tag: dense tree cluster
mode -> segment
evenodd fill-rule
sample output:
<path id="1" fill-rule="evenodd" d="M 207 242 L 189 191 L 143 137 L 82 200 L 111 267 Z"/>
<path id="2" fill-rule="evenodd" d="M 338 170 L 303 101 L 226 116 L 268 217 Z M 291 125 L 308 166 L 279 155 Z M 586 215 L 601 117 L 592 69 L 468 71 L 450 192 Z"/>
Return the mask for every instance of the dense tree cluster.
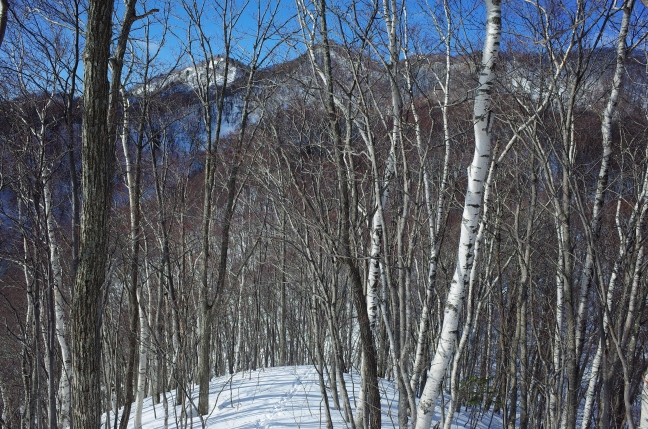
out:
<path id="1" fill-rule="evenodd" d="M 396 0 L 337 2 L 298 0 L 291 4 L 259 2 L 127 1 L 120 5 L 95 0 L 12 1 L 0 62 L 0 428 L 126 427 L 132 409 L 135 428 L 140 429 L 143 398 L 149 396 L 183 426 L 210 412 L 207 390 L 210 377 L 272 366 L 313 364 L 319 374 L 326 415 L 339 408 L 352 428 L 380 428 L 378 377 L 393 379 L 399 391 L 398 426 L 429 429 L 435 406 L 444 406 L 442 426 L 449 429 L 455 412 L 463 409 L 476 419 L 497 412 L 508 428 L 648 428 L 648 120 L 647 7 L 632 0 L 603 1 L 465 2 L 438 0 L 422 6 Z M 354 404 L 342 374 L 353 371 L 362 374 L 361 397 Z M 174 416 L 165 392 L 175 390 L 183 414 Z M 200 386 L 199 397 L 189 395 L 192 385 Z"/>

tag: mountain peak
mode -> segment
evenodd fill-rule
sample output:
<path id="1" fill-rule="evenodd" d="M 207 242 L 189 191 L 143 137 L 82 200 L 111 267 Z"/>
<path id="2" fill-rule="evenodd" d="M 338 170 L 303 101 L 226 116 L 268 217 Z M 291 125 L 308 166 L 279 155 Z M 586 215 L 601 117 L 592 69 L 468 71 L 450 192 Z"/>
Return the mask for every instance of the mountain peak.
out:
<path id="1" fill-rule="evenodd" d="M 229 85 L 244 77 L 248 68 L 240 62 L 231 58 L 227 59 L 222 55 L 215 55 L 210 58 L 193 64 L 181 69 L 175 70 L 167 74 L 157 76 L 151 79 L 145 84 L 140 84 L 135 87 L 132 92 L 135 95 L 141 95 L 146 92 L 150 93 L 159 92 L 195 91 L 201 88 L 208 88 L 212 89 L 221 86 L 225 84 Z"/>

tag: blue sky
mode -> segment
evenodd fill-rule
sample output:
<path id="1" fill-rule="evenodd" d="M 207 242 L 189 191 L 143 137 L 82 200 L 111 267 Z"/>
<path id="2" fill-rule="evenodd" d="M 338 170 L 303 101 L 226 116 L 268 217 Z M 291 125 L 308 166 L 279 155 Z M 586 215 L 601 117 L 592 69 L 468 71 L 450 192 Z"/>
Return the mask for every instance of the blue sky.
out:
<path id="1" fill-rule="evenodd" d="M 174 1 L 169 5 L 157 0 L 150 0 L 138 6 L 138 13 L 157 7 L 162 11 L 147 19 L 151 29 L 149 34 L 148 45 L 152 51 L 164 42 L 160 57 L 167 63 L 175 63 L 180 57 L 180 63 L 185 65 L 191 62 L 187 52 L 190 48 L 200 58 L 202 47 L 197 41 L 198 32 L 182 1 Z M 275 52 L 275 58 L 269 58 L 269 62 L 286 60 L 303 49 L 297 16 L 297 7 L 294 0 L 281 0 L 270 3 L 261 0 L 261 7 L 270 7 L 264 11 L 268 14 L 276 7 L 277 13 L 275 21 L 277 28 L 272 39 L 266 45 L 271 46 L 282 38 L 292 35 L 291 39 Z M 236 24 L 232 34 L 232 56 L 245 62 L 250 57 L 260 11 L 258 0 L 242 1 L 236 0 L 228 11 L 227 22 L 236 19 Z M 432 50 L 439 49 L 441 40 L 435 33 L 431 16 L 435 13 L 440 14 L 442 10 L 438 1 L 406 0 L 407 15 L 412 34 L 419 35 L 411 38 L 412 48 L 416 50 Z M 462 33 L 457 35 L 457 40 L 462 39 L 464 45 L 460 50 L 470 50 L 474 44 L 481 45 L 481 35 L 480 30 L 483 23 L 483 15 L 480 1 L 452 1 L 456 14 L 454 25 L 463 27 Z M 222 26 L 224 9 L 222 1 L 208 1 L 200 8 L 202 27 L 210 42 L 209 50 L 215 55 L 223 51 L 223 33 Z M 349 22 L 343 23 L 345 19 L 352 20 L 353 11 L 348 1 L 341 0 L 331 4 L 332 8 L 337 11 L 339 16 L 330 15 L 329 26 L 334 39 L 344 31 L 348 37 L 353 37 L 349 28 Z M 136 40 L 134 44 L 141 50 L 146 46 L 144 29 L 141 21 L 132 34 Z M 384 38 L 384 23 L 379 12 L 373 37 Z M 367 14 L 371 6 L 369 1 L 360 1 L 357 12 Z M 168 23 L 168 31 L 164 37 L 164 22 Z M 382 11 L 382 0 L 379 0 L 380 13 Z"/>
<path id="2" fill-rule="evenodd" d="M 199 41 L 197 26 L 189 17 L 188 8 L 200 11 L 201 26 L 209 43 L 205 50 L 214 56 L 223 53 L 223 26 L 224 0 L 152 0 L 139 0 L 137 7 L 138 15 L 155 8 L 161 10 L 134 24 L 131 46 L 139 57 L 144 57 L 148 47 L 150 55 L 160 50 L 149 76 L 167 72 L 175 67 L 185 67 L 192 64 L 191 51 L 195 61 L 202 61 L 206 56 Z M 298 24 L 296 0 L 230 0 L 225 18 L 226 22 L 237 21 L 232 32 L 231 56 L 245 63 L 249 63 L 259 15 L 277 9 L 275 35 L 267 42 L 266 47 L 272 47 L 285 37 L 289 38 L 265 60 L 263 66 L 284 61 L 305 51 Z M 410 52 L 426 54 L 441 51 L 443 40 L 435 28 L 435 20 L 445 30 L 442 0 L 401 0 L 399 7 L 405 2 L 409 27 Z M 532 4 L 521 0 L 505 0 L 503 6 L 504 52 L 510 47 L 517 50 L 537 49 L 540 44 L 536 31 L 541 25 Z M 482 0 L 449 0 L 453 25 L 456 31 L 453 35 L 453 49 L 455 53 L 472 52 L 481 49 L 484 18 Z M 373 5 L 372 0 L 329 0 L 329 6 L 337 13 L 329 15 L 329 27 L 332 39 L 340 41 L 342 35 L 353 39 L 353 4 L 357 5 L 356 12 L 365 20 Z M 568 28 L 569 22 L 573 17 L 575 0 L 556 2 L 549 0 L 539 0 L 542 5 L 559 5 L 551 22 L 555 28 Z M 387 44 L 382 16 L 382 0 L 377 0 L 379 9 L 375 26 L 370 37 L 379 44 Z M 44 26 L 51 25 L 41 17 L 60 13 L 56 5 L 69 0 L 52 1 L 42 14 L 33 13 L 19 16 L 39 20 Z M 613 47 L 620 15 L 618 12 L 603 32 L 603 44 Z M 646 8 L 638 1 L 635 10 L 635 20 L 646 23 Z M 116 0 L 115 33 L 123 11 L 123 0 Z M 609 0 L 588 0 L 585 7 L 594 11 L 596 6 L 609 5 Z M 39 55 L 37 49 L 44 51 L 53 48 L 32 43 L 28 54 Z M 132 82 L 137 83 L 142 67 L 138 64 L 134 69 Z M 71 41 L 71 31 L 64 28 L 60 32 Z M 10 21 L 9 28 L 16 36 L 17 26 Z M 600 23 L 596 14 L 590 14 L 587 19 Z M 5 42 L 5 54 L 11 47 L 11 42 Z M 43 77 L 48 73 L 47 65 L 43 64 Z M 14 51 L 14 58 L 22 59 L 19 52 Z M 82 76 L 82 64 L 77 75 Z M 17 10 L 23 4 L 15 3 Z M 53 16 L 57 21 L 63 18 Z M 23 0 L 33 2 L 38 0 Z"/>

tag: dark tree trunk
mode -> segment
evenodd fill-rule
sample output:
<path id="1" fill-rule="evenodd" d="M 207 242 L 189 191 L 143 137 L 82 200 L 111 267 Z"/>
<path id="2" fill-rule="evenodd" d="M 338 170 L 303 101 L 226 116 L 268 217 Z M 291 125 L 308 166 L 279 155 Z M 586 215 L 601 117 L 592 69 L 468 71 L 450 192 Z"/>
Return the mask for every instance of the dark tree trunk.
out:
<path id="1" fill-rule="evenodd" d="M 112 30 L 113 1 L 90 0 L 89 4 L 84 59 L 84 103 L 82 137 L 82 201 L 79 262 L 76 275 L 71 318 L 72 322 L 73 380 L 73 419 L 75 429 L 98 429 L 101 420 L 100 357 L 100 310 L 101 288 L 104 282 L 107 250 L 107 238 L 106 227 L 112 188 L 111 184 L 114 142 L 109 138 L 108 121 L 109 88 L 108 79 L 108 68 Z"/>
<path id="2" fill-rule="evenodd" d="M 7 18 L 9 6 L 8 0 L 0 0 L 0 47 L 4 39 L 5 34 L 7 25 Z"/>

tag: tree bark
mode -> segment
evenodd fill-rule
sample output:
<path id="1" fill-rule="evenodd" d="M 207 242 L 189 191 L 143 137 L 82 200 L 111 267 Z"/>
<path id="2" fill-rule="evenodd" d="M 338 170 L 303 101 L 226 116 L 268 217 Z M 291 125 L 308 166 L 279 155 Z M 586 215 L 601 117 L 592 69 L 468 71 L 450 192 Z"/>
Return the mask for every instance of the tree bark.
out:
<path id="1" fill-rule="evenodd" d="M 431 366 L 429 376 L 419 402 L 415 429 L 429 429 L 447 368 L 453 356 L 459 321 L 459 314 L 463 305 L 464 293 L 473 260 L 473 252 L 482 202 L 482 193 L 487 172 L 490 153 L 490 133 L 491 117 L 490 112 L 491 92 L 495 77 L 493 69 L 498 56 L 501 33 L 501 0 L 486 0 L 486 35 L 482 57 L 482 67 L 474 107 L 475 152 L 472 163 L 468 170 L 468 187 L 465 200 L 456 267 L 445 307 L 441 334 Z"/>
<path id="2" fill-rule="evenodd" d="M 109 214 L 112 189 L 112 169 L 115 143 L 109 138 L 108 115 L 109 94 L 108 71 L 112 25 L 113 1 L 90 0 L 89 4 L 84 57 L 84 105 L 82 131 L 82 162 L 84 167 L 82 175 L 82 201 L 79 263 L 76 275 L 71 321 L 72 331 L 73 404 L 72 409 L 74 428 L 79 429 L 96 429 L 100 426 L 101 410 L 100 360 L 101 291 L 106 275 L 105 269 L 107 253 L 107 218 Z"/>
<path id="3" fill-rule="evenodd" d="M 642 382 L 640 391 L 641 405 L 641 411 L 639 425 L 639 429 L 648 429 L 648 368 L 644 372 L 642 376 Z"/>
<path id="4" fill-rule="evenodd" d="M 59 382 L 58 395 L 58 399 L 60 403 L 60 408 L 58 418 L 60 428 L 66 428 L 70 426 L 70 404 L 71 400 L 70 387 L 70 378 L 72 373 L 70 352 L 68 342 L 65 336 L 68 328 L 65 319 L 64 301 L 61 290 L 63 286 L 63 270 L 61 264 L 58 241 L 55 232 L 55 223 L 52 208 L 53 210 L 51 191 L 48 183 L 44 183 L 44 196 L 46 224 L 50 250 L 50 259 L 52 274 L 52 281 L 54 312 L 55 332 L 61 352 L 62 368 Z"/>
<path id="5" fill-rule="evenodd" d="M 7 25 L 8 16 L 9 4 L 8 0 L 0 0 L 0 47 L 4 39 L 5 34 Z"/>

